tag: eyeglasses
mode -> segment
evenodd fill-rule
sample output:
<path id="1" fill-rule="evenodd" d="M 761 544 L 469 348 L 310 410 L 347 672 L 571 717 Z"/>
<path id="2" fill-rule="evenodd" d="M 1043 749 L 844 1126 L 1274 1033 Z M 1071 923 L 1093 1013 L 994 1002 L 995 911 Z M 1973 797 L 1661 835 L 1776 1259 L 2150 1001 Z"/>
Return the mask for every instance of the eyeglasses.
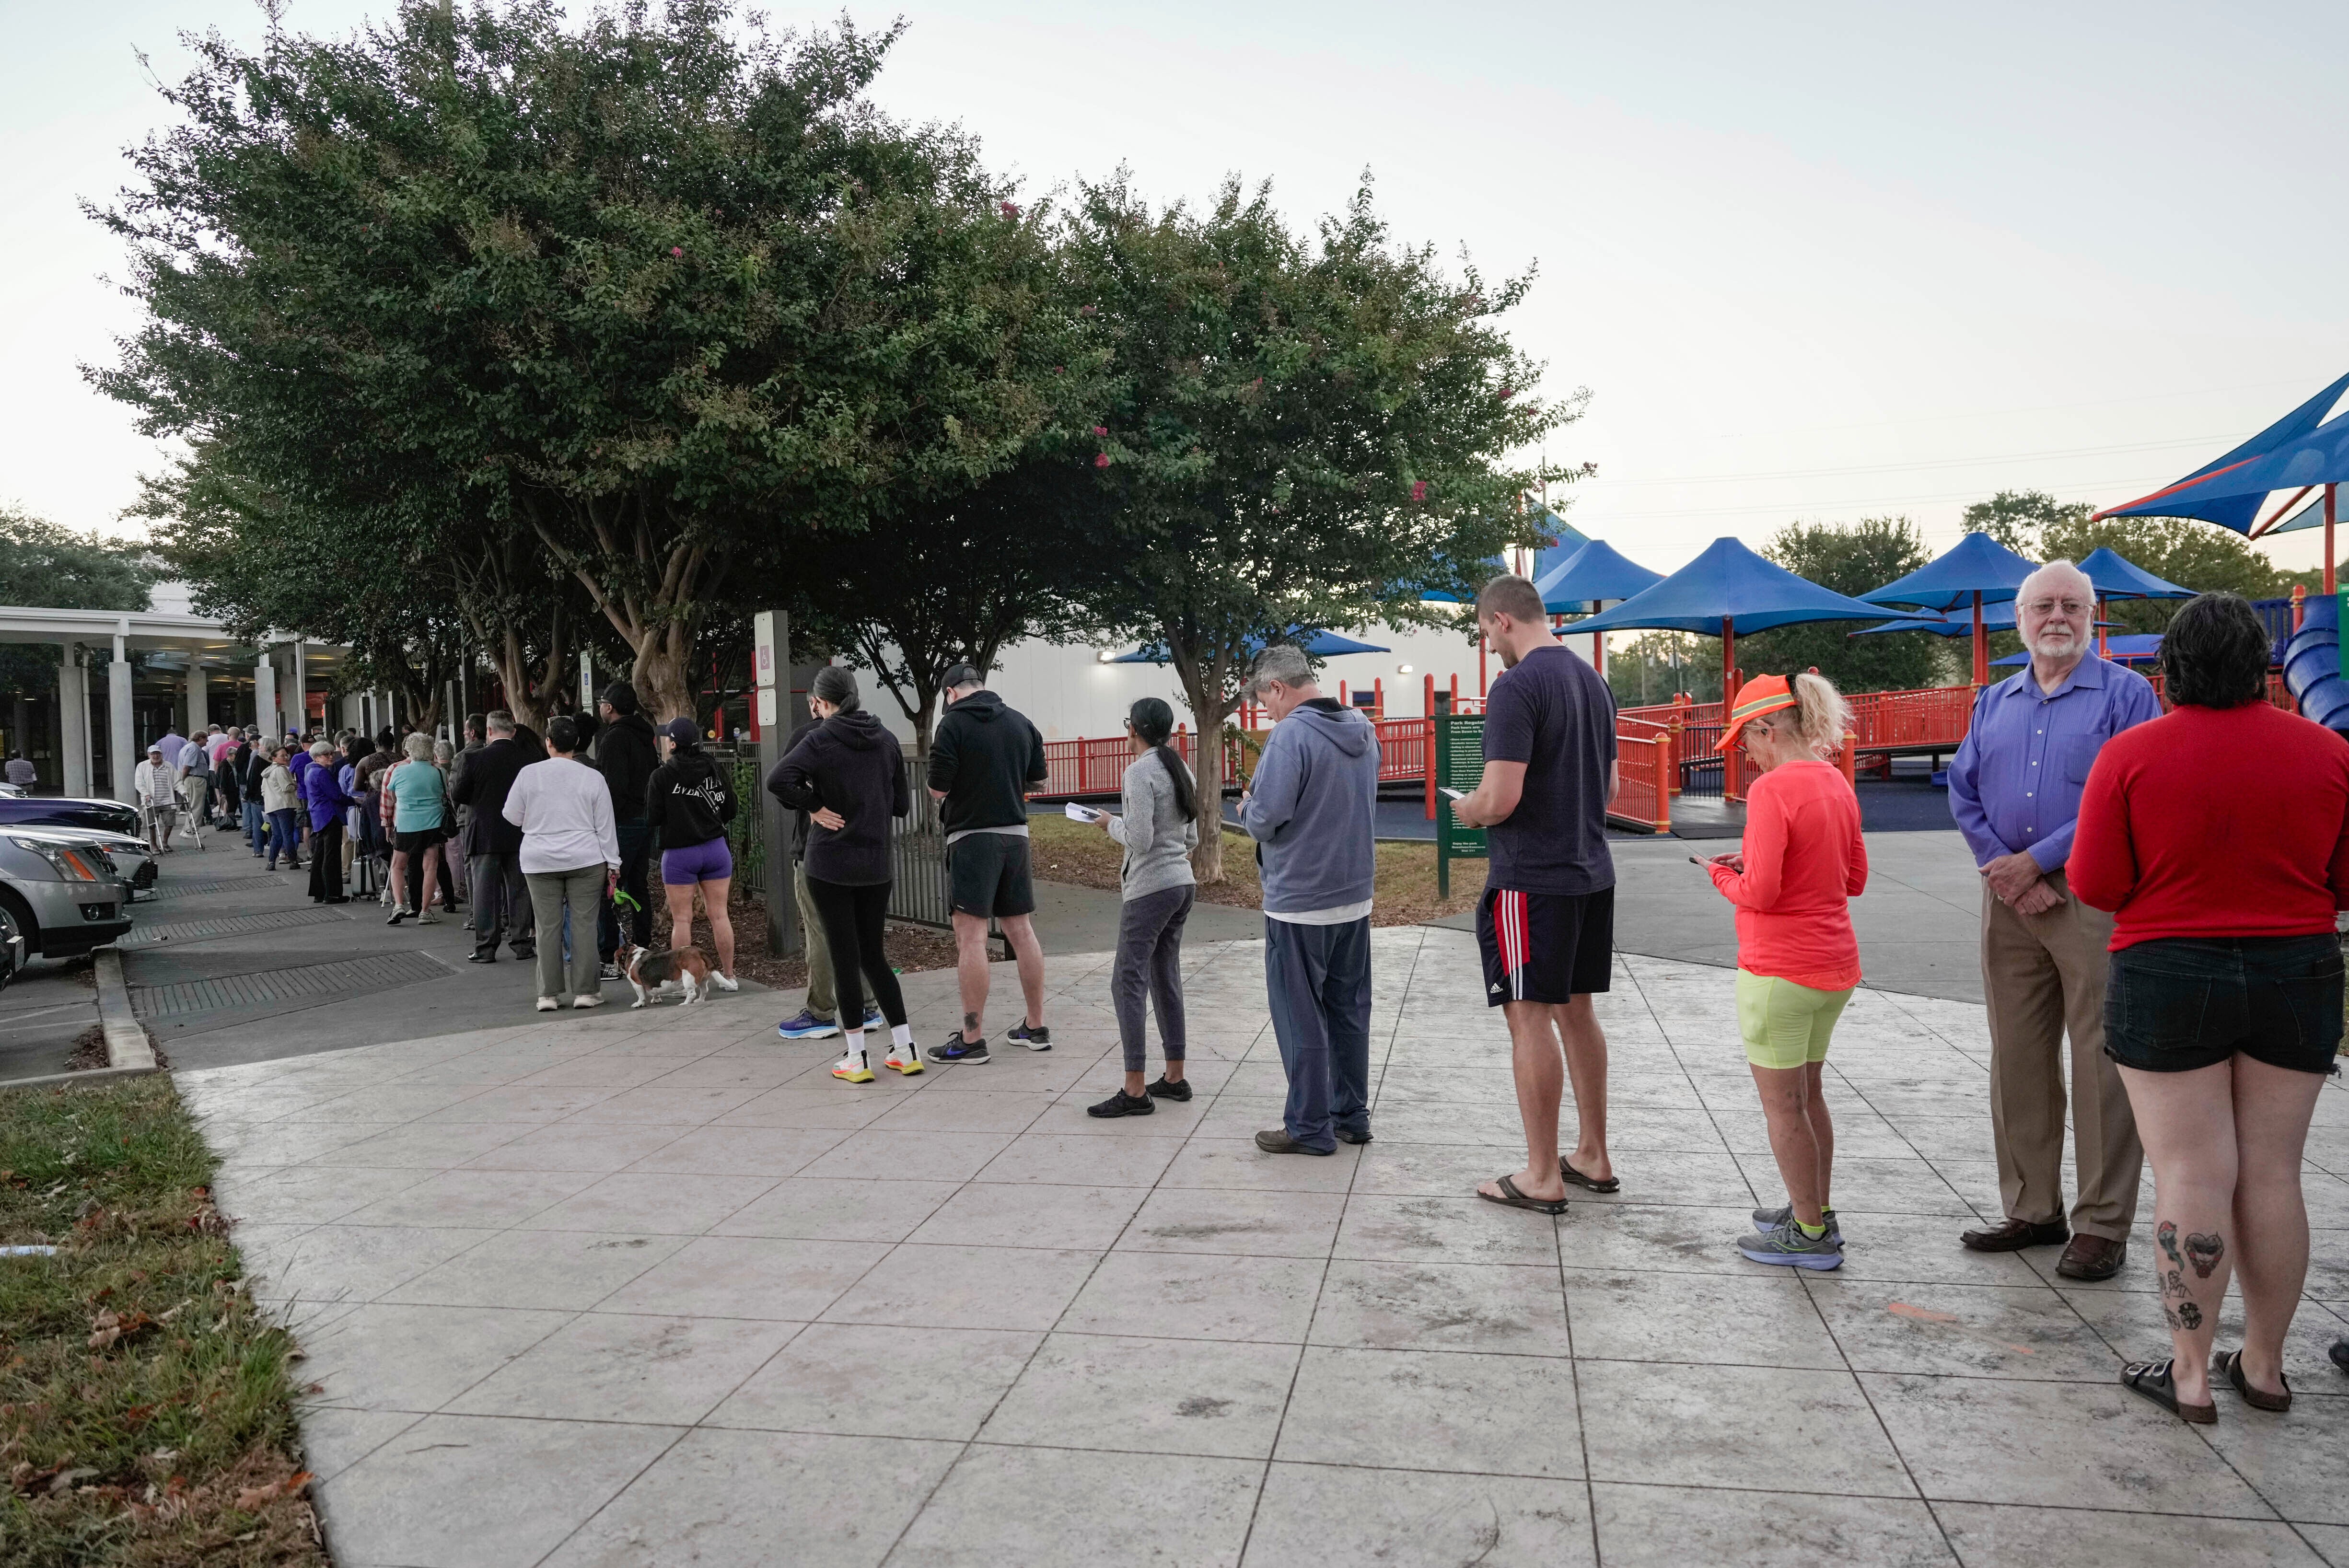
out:
<path id="1" fill-rule="evenodd" d="M 2062 600 L 2049 599 L 2036 599 L 2022 605 L 2023 612 L 2036 615 L 2044 615 L 2059 610 L 2067 615 L 2085 614 L 2091 607 L 2085 601 L 2066 598 Z"/>

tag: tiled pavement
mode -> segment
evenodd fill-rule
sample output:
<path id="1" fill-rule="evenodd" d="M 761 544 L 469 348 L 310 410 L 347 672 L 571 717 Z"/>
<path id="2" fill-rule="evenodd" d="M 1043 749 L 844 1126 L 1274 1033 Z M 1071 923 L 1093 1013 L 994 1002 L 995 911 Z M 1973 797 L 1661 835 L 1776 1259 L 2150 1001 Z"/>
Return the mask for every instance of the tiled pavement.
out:
<path id="1" fill-rule="evenodd" d="M 1475 1202 L 1474 1180 L 1516 1166 L 1505 1034 L 1483 1004 L 1470 937 L 1403 927 L 1377 934 L 1376 1142 L 1322 1161 L 1257 1153 L 1282 1092 L 1254 944 L 1200 947 L 1188 962 L 1197 1100 L 1137 1122 L 1085 1118 L 1117 1072 L 1102 954 L 1052 961 L 1054 1050 L 850 1088 L 828 1078 L 829 1043 L 779 1043 L 770 997 L 557 1020 L 179 1075 L 229 1164 L 219 1184 L 261 1294 L 282 1303 L 308 1351 L 305 1442 L 342 1565 L 1255 1563 L 2349 1563 L 2349 1387 L 2322 1354 L 2349 1321 L 2349 1093 L 2323 1095 L 2308 1176 L 2317 1253 L 2288 1368 L 2302 1398 L 2289 1417 L 2257 1414 L 2222 1392 L 2218 1427 L 2185 1429 L 2117 1387 L 2118 1361 L 2165 1344 L 2146 1269 L 2097 1287 L 2056 1279 L 2053 1253 L 1971 1255 L 1954 1233 L 1995 1205 L 1979 1007 L 1866 992 L 1847 1011 L 1830 1067 L 1849 1263 L 1838 1274 L 1794 1278 L 1741 1262 L 1727 1245 L 1754 1203 L 1779 1198 L 1722 969 L 1631 957 L 1605 999 L 1621 1197 L 1580 1197 L 1558 1222 Z M 950 975 L 909 978 L 919 1038 L 950 1026 Z"/>

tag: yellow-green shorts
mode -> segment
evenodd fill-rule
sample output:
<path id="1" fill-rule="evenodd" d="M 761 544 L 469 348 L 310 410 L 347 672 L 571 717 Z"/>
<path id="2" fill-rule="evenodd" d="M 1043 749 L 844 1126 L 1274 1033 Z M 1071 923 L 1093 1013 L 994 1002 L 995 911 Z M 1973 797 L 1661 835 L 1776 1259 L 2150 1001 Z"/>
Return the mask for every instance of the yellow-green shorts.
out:
<path id="1" fill-rule="evenodd" d="M 1740 1032 L 1750 1063 L 1767 1068 L 1790 1069 L 1826 1059 L 1833 1028 L 1853 993 L 1851 988 L 1830 992 L 1804 986 L 1782 978 L 1757 975 L 1740 967 L 1736 972 L 1735 996 Z"/>

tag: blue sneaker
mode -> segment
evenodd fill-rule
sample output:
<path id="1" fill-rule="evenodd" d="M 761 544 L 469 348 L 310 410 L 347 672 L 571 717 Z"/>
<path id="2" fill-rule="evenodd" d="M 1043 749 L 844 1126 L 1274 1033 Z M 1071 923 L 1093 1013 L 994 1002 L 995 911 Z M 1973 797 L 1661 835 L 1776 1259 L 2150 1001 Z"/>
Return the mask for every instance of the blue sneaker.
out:
<path id="1" fill-rule="evenodd" d="M 1753 1262 L 1816 1270 L 1838 1269 L 1844 1258 L 1841 1242 L 1831 1233 L 1808 1238 L 1791 1218 L 1767 1231 L 1739 1237 L 1734 1244 L 1744 1258 Z"/>
<path id="2" fill-rule="evenodd" d="M 1766 1233 L 1788 1222 L 1792 1217 L 1791 1205 L 1767 1209 L 1754 1209 L 1752 1216 L 1755 1232 Z M 1823 1219 L 1829 1237 L 1839 1243 L 1844 1240 L 1837 1212 L 1833 1207 L 1822 1208 Z"/>
<path id="3" fill-rule="evenodd" d="M 1049 1027 L 1042 1026 L 1032 1026 L 1024 1022 L 1008 1031 L 1008 1039 L 1035 1051 L 1049 1051 L 1051 1047 Z"/>
<path id="4" fill-rule="evenodd" d="M 943 1064 L 967 1063 L 982 1065 L 991 1060 L 984 1037 L 975 1042 L 965 1042 L 958 1029 L 944 1043 L 932 1048 L 928 1054 L 931 1061 Z"/>
<path id="5" fill-rule="evenodd" d="M 869 1007 L 863 1019 L 862 1027 L 868 1032 L 879 1030 L 885 1032 L 888 1027 L 885 1017 L 877 1006 Z"/>
<path id="6" fill-rule="evenodd" d="M 836 1021 L 819 1017 L 804 1007 L 797 1016 L 780 1022 L 776 1030 L 781 1037 L 793 1040 L 825 1037 L 841 1033 Z"/>

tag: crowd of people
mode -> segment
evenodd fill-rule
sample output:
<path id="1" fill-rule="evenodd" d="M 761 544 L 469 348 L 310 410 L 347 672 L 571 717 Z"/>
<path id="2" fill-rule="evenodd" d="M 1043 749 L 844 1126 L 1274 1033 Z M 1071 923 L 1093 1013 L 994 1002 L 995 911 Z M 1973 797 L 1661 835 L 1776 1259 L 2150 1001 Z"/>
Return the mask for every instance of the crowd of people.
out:
<path id="1" fill-rule="evenodd" d="M 151 745 L 133 778 L 145 831 L 159 853 L 175 853 L 182 841 L 202 850 L 205 827 L 235 830 L 247 851 L 273 871 L 308 872 L 308 896 L 320 904 L 349 904 L 353 887 L 379 898 L 390 924 L 433 924 L 463 912 L 476 965 L 498 962 L 500 950 L 533 965 L 538 1010 L 601 1006 L 603 985 L 623 980 L 622 954 L 650 943 L 653 915 L 645 897 L 650 847 L 659 834 L 663 880 L 675 930 L 691 933 L 697 895 L 714 934 L 713 986 L 738 990 L 728 900 L 731 872 L 724 830 L 735 810 L 730 789 L 691 719 L 674 720 L 657 736 L 628 682 L 614 681 L 599 698 L 596 719 L 557 714 L 542 737 L 502 709 L 468 717 L 460 747 L 414 729 L 264 738 L 259 728 L 214 726 L 192 738 L 168 732 Z"/>
<path id="2" fill-rule="evenodd" d="M 2060 560 L 2033 573 L 2016 601 L 2028 665 L 1982 692 L 1948 778 L 1953 817 L 1981 871 L 1992 1120 L 2002 1216 L 1957 1237 L 1983 1253 L 2061 1245 L 2060 1275 L 2096 1282 L 2126 1265 L 2144 1161 L 2154 1167 L 2154 1264 L 2173 1354 L 2125 1367 L 2124 1384 L 2189 1422 L 2213 1421 L 2212 1377 L 2264 1411 L 2291 1406 L 2282 1354 L 2310 1260 L 2301 1152 L 2344 1035 L 2344 969 L 2335 912 L 2349 907 L 2349 742 L 2265 701 L 2268 634 L 2242 599 L 2206 593 L 2178 610 L 2159 652 L 2171 713 L 2143 677 L 2093 652 L 2091 583 Z M 474 962 L 535 961 L 538 1007 L 590 1007 L 651 930 L 645 886 L 653 842 L 675 932 L 707 915 L 717 987 L 735 989 L 727 827 L 739 805 L 690 719 L 654 729 L 625 682 L 598 703 L 599 726 L 558 716 L 543 739 L 499 711 L 469 718 L 460 751 L 420 735 L 264 742 L 254 730 L 160 739 L 138 771 L 139 800 L 163 851 L 180 817 L 239 821 L 254 855 L 311 874 L 312 898 L 339 903 L 352 860 L 384 861 L 391 924 L 469 903 Z M 874 1083 L 872 1032 L 887 1030 L 878 1066 L 902 1075 L 988 1062 L 989 923 L 1009 941 L 1024 1006 L 1008 1042 L 1050 1051 L 1026 799 L 1047 772 L 1040 731 L 965 665 L 951 667 L 925 779 L 945 835 L 962 1014 L 943 1042 L 917 1048 L 885 944 L 896 822 L 913 809 L 905 758 L 845 668 L 824 667 L 765 788 L 792 816 L 792 882 L 806 935 L 808 990 L 783 1038 L 843 1037 L 835 1079 Z M 1560 1215 L 1571 1191 L 1625 1191 L 1608 1144 L 1608 1044 L 1593 1000 L 1611 986 L 1615 875 L 1605 820 L 1618 786 L 1613 699 L 1593 667 L 1560 645 L 1532 583 L 1504 574 L 1479 593 L 1476 624 L 1505 668 L 1485 696 L 1480 781 L 1449 808 L 1486 836 L 1491 863 L 1476 917 L 1485 997 L 1506 1019 L 1526 1162 L 1476 1186 L 1492 1203 Z M 1863 971 L 1848 906 L 1869 877 L 1857 795 L 1836 763 L 1851 712 L 1830 681 L 1807 672 L 1748 680 L 1725 715 L 1720 750 L 1740 749 L 1753 775 L 1740 848 L 1696 861 L 1735 912 L 1734 1016 L 1786 1201 L 1758 1209 L 1732 1247 L 1754 1264 L 1832 1271 L 1848 1245 L 1834 1202 L 1830 1042 Z M 1364 714 L 1322 695 L 1302 651 L 1274 644 L 1252 665 L 1247 693 L 1274 722 L 1236 813 L 1260 864 L 1268 1005 L 1288 1088 L 1280 1123 L 1254 1140 L 1268 1154 L 1319 1156 L 1372 1140 L 1370 1044 L 1379 740 Z M 1121 917 L 1109 983 L 1125 1078 L 1092 1117 L 1138 1117 L 1190 1098 L 1181 964 L 1202 788 L 1174 748 L 1169 705 L 1149 697 L 1132 706 L 1119 811 L 1090 818 L 1123 850 Z M 2212 1355 L 2229 1282 L 2241 1284 L 2242 1344 Z M 1148 1078 L 1144 1020 L 1155 1011 L 1163 1070 Z M 2075 1196 L 2063 1196 L 2066 1121 L 2074 1142 Z"/>

